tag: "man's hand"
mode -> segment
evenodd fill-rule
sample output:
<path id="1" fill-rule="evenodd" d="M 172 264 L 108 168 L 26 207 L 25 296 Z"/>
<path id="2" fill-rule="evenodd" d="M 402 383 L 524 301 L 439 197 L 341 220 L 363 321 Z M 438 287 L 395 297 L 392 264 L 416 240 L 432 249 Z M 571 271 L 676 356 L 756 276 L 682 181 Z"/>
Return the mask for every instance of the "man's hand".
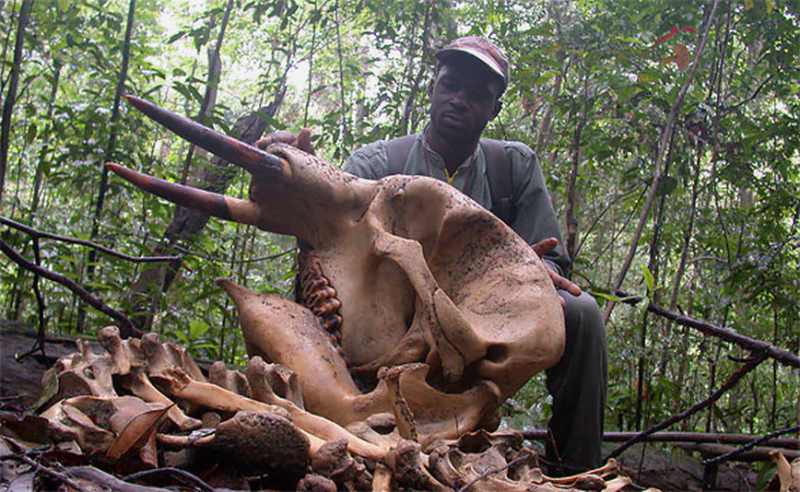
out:
<path id="1" fill-rule="evenodd" d="M 565 290 L 574 296 L 578 296 L 582 293 L 582 289 L 578 285 L 563 277 L 548 267 L 547 270 L 554 285 L 558 288 Z M 558 244 L 558 240 L 555 238 L 547 238 L 533 245 L 532 246 L 533 250 L 540 258 L 547 253 L 553 250 Z M 563 306 L 563 298 L 561 301 Z"/>
<path id="2" fill-rule="evenodd" d="M 313 144 L 311 142 L 311 132 L 307 129 L 303 129 L 296 135 L 291 132 L 283 130 L 271 133 L 256 142 L 256 146 L 263 150 L 273 143 L 280 142 L 290 145 L 309 154 L 315 155 Z"/>

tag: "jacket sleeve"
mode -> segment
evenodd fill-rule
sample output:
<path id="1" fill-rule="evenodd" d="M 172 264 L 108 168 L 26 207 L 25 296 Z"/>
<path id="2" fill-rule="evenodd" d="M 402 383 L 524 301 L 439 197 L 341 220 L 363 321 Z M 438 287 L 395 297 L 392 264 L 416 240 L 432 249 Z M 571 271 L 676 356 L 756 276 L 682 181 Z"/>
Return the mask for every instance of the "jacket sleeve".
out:
<path id="1" fill-rule="evenodd" d="M 555 237 L 559 242 L 558 246 L 552 251 L 544 255 L 543 259 L 550 268 L 565 277 L 568 273 L 572 262 L 566 251 L 558 222 L 537 155 L 528 147 L 522 144 L 515 144 L 507 148 L 512 166 L 512 178 L 514 189 L 514 202 L 516 209 L 516 217 L 511 227 L 527 242 L 532 245 L 544 239 Z"/>

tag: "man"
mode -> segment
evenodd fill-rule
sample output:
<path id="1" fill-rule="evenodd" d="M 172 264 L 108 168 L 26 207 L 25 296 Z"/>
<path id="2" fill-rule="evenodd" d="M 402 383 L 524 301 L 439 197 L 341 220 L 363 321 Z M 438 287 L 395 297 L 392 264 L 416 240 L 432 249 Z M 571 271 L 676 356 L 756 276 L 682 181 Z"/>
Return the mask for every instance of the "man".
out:
<path id="1" fill-rule="evenodd" d="M 581 471 L 599 466 L 607 372 L 605 334 L 600 311 L 594 299 L 564 278 L 572 262 L 561 245 L 561 235 L 537 158 L 530 148 L 519 142 L 501 142 L 510 164 L 513 191 L 512 200 L 515 216 L 509 225 L 531 245 L 538 245 L 537 250 L 553 273 L 553 279 L 563 299 L 567 328 L 566 352 L 559 364 L 547 371 L 547 387 L 553 397 L 553 416 L 549 424 L 557 447 L 548 446 L 548 457 L 562 474 Z M 501 50 L 484 38 L 467 37 L 458 39 L 436 54 L 438 64 L 434 80 L 428 90 L 430 102 L 430 121 L 422 133 L 416 136 L 408 149 L 400 174 L 426 175 L 448 182 L 487 208 L 492 208 L 492 197 L 486 169 L 494 163 L 486 160 L 486 149 L 479 144 L 481 134 L 488 123 L 496 117 L 502 106 L 500 98 L 507 87 L 509 76 L 508 60 Z M 350 156 L 343 170 L 364 178 L 377 179 L 394 173 L 390 165 L 386 141 L 379 141 L 362 148 Z"/>
<path id="2" fill-rule="evenodd" d="M 500 98 L 507 87 L 509 79 L 509 62 L 501 50 L 484 38 L 462 37 L 436 53 L 438 63 L 434 79 L 428 89 L 430 104 L 430 122 L 420 134 L 390 141 L 378 141 L 352 153 L 343 170 L 367 179 L 379 179 L 391 174 L 426 175 L 447 182 L 502 218 L 543 258 L 560 293 L 565 313 L 567 339 L 565 352 L 560 362 L 547 371 L 547 388 L 553 398 L 553 415 L 549 424 L 555 444 L 546 445 L 551 474 L 571 474 L 600 466 L 600 443 L 602 435 L 607 375 L 605 331 L 600 311 L 594 299 L 565 278 L 572 263 L 561 243 L 561 234 L 537 157 L 530 148 L 519 142 L 482 142 L 480 137 L 487 124 L 496 117 L 502 106 Z M 489 178 L 493 166 L 504 166 L 510 177 L 508 204 L 504 207 L 503 197 L 491 197 L 497 187 Z M 275 140 L 282 140 L 308 151 L 312 151 L 307 130 L 296 136 L 286 133 L 273 135 L 258 143 L 263 147 Z"/>

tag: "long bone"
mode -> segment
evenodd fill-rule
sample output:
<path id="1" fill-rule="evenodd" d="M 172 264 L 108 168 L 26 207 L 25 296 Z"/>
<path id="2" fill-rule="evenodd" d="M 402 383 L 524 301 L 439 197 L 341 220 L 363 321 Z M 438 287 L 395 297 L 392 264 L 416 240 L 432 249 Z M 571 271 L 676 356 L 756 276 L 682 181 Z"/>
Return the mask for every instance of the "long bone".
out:
<path id="1" fill-rule="evenodd" d="M 544 266 L 528 245 L 498 219 L 445 183 L 422 177 L 392 176 L 376 182 L 357 178 L 289 146 L 274 143 L 265 152 L 219 134 L 132 96 L 130 103 L 176 133 L 251 172 L 250 202 L 180 186 L 108 164 L 116 173 L 148 191 L 185 206 L 274 232 L 298 236 L 313 247 L 311 253 L 341 300 L 341 347 L 354 372 L 373 379 L 381 366 L 426 362 L 423 376 L 400 378 L 401 390 L 417 417 L 427 409 L 457 436 L 478 426 L 478 417 L 465 422 L 452 409 L 468 400 L 472 415 L 488 411 L 516 392 L 531 376 L 558 361 L 564 344 L 563 313 Z M 268 311 L 260 297 L 233 294 L 237 304 L 250 355 L 262 355 L 297 372 L 309 411 L 322 414 L 326 410 L 324 401 L 344 401 L 327 418 L 344 424 L 377 410 L 388 411 L 384 404 L 363 405 L 365 399 L 379 400 L 376 393 L 359 395 L 342 359 L 325 338 L 289 355 L 269 347 L 291 345 L 297 332 L 273 329 L 282 316 Z M 467 395 L 475 390 L 484 396 L 475 399 Z M 253 316 L 241 316 L 248 309 L 256 311 Z M 315 377 L 330 384 L 308 382 Z M 311 331 L 320 327 L 306 323 Z"/>

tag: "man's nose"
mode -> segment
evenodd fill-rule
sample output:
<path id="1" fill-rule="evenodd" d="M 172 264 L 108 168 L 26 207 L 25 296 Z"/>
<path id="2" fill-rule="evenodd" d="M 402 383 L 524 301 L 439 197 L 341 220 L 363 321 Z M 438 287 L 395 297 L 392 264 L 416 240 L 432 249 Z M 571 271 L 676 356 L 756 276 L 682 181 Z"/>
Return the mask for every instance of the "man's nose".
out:
<path id="1" fill-rule="evenodd" d="M 470 100 L 468 92 L 464 87 L 454 93 L 451 99 L 451 103 L 455 106 L 466 107 Z"/>

